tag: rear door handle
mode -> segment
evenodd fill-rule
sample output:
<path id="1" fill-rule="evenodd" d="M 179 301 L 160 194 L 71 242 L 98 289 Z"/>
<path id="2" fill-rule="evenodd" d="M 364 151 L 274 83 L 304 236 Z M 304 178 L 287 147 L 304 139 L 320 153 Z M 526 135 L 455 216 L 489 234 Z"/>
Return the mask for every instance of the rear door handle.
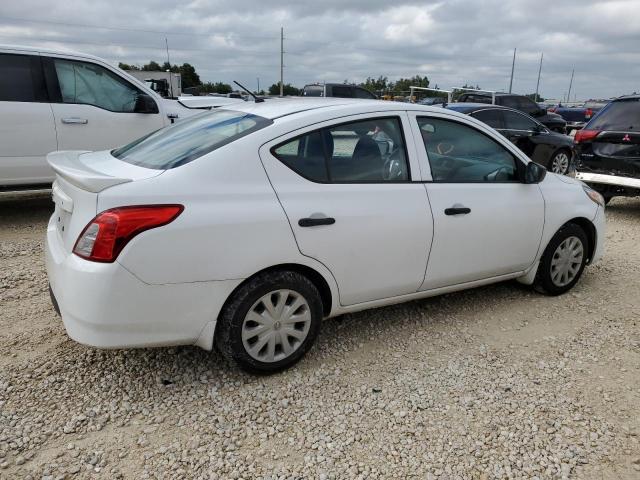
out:
<path id="1" fill-rule="evenodd" d="M 444 210 L 445 215 L 456 215 L 469 214 L 471 211 L 471 209 L 466 207 L 451 207 Z"/>
<path id="2" fill-rule="evenodd" d="M 88 119 L 81 118 L 77 117 L 66 117 L 68 118 L 63 118 L 62 117 L 61 122 L 65 124 L 86 124 L 88 123 Z"/>
<path id="3" fill-rule="evenodd" d="M 320 218 L 303 218 L 298 221 L 298 225 L 301 227 L 309 227 L 325 225 L 332 225 L 335 223 L 335 219 L 331 217 L 322 217 Z"/>

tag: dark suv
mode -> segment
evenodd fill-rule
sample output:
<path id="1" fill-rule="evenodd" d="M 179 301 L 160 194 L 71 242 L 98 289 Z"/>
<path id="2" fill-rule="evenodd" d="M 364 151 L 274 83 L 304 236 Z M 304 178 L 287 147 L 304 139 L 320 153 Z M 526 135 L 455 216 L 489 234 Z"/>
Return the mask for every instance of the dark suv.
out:
<path id="1" fill-rule="evenodd" d="M 327 83 L 323 84 L 313 84 L 305 85 L 302 92 L 302 96 L 313 97 L 326 97 L 349 98 L 376 99 L 379 97 L 364 88 L 354 85 L 334 83 Z"/>
<path id="2" fill-rule="evenodd" d="M 576 133 L 575 140 L 579 157 L 579 172 L 577 177 L 588 183 L 600 192 L 607 202 L 615 196 L 640 196 L 640 95 L 630 95 L 615 99 L 608 104 L 581 129 Z"/>
<path id="3" fill-rule="evenodd" d="M 551 130 L 560 133 L 566 133 L 566 121 L 559 115 L 552 113 L 541 107 L 535 102 L 529 98 L 521 95 L 495 92 L 493 95 L 495 96 L 495 104 L 512 108 L 523 112 L 531 116 Z M 492 94 L 487 92 L 477 92 L 465 92 L 458 97 L 457 102 L 466 102 L 492 104 Z"/>

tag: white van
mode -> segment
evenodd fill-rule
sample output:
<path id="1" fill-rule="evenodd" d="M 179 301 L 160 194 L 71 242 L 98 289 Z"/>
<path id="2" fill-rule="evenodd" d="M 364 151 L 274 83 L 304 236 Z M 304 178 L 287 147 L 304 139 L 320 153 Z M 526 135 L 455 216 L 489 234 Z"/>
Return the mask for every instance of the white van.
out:
<path id="1" fill-rule="evenodd" d="M 179 119 L 212 108 L 238 102 L 238 99 L 206 97 L 207 101 L 191 105 L 188 99 L 170 100 L 164 99 L 141 82 L 97 57 L 83 54 L 62 52 L 37 48 L 0 45 L 0 150 L 0 189 L 50 184 L 55 176 L 45 159 L 47 153 L 58 150 L 86 150 L 91 151 L 109 149 L 126 144 Z"/>

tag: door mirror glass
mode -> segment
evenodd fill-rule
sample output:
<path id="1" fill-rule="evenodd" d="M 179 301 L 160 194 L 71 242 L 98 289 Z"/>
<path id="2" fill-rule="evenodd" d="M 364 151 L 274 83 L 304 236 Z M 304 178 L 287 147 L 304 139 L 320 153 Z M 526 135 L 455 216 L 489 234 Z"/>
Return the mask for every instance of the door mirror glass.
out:
<path id="1" fill-rule="evenodd" d="M 526 165 L 525 172 L 525 184 L 536 184 L 542 182 L 545 177 L 547 172 L 546 168 L 532 161 Z"/>
<path id="2" fill-rule="evenodd" d="M 136 100 L 134 109 L 134 113 L 155 114 L 159 112 L 157 105 L 153 98 L 149 95 L 144 93 L 138 93 Z"/>

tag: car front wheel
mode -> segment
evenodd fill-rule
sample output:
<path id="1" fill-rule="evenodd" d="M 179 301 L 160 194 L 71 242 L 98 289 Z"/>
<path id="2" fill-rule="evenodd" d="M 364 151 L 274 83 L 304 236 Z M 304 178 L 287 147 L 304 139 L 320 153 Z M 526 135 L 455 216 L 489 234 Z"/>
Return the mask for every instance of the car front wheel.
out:
<path id="1" fill-rule="evenodd" d="M 571 289 L 578 281 L 585 267 L 588 253 L 588 239 L 583 229 L 576 224 L 570 223 L 563 226 L 554 236 L 549 243 L 542 256 L 534 284 L 536 290 L 549 295 L 560 295 Z"/>
<path id="2" fill-rule="evenodd" d="M 244 370 L 253 373 L 272 373 L 286 369 L 296 363 L 312 346 L 318 333 L 322 319 L 322 304 L 320 294 L 312 282 L 304 276 L 296 272 L 286 271 L 275 271 L 258 275 L 240 288 L 227 303 L 221 313 L 215 337 L 217 347 L 223 355 Z"/>

